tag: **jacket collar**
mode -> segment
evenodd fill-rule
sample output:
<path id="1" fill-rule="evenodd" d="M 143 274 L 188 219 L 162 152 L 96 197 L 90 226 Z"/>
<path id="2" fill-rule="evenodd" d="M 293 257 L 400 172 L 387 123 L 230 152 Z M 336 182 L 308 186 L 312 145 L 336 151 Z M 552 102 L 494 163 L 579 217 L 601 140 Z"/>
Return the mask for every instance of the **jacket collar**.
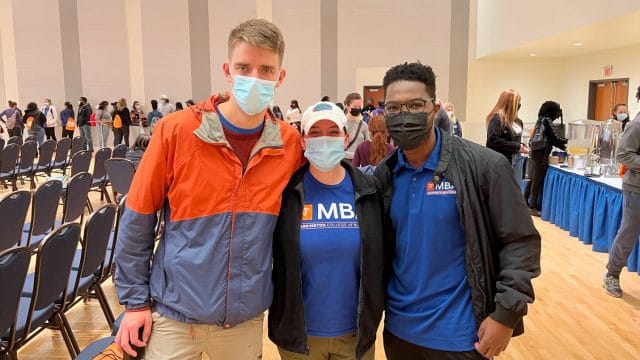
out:
<path id="1" fill-rule="evenodd" d="M 377 189 L 375 187 L 372 182 L 367 181 L 365 175 L 357 169 L 352 166 L 346 161 L 342 159 L 341 164 L 345 169 L 347 173 L 350 177 L 354 188 L 356 202 L 361 196 L 368 195 L 375 193 Z M 303 199 L 303 180 L 305 174 L 309 168 L 310 164 L 308 162 L 297 171 L 292 177 L 287 187 L 287 191 L 291 191 L 293 190 L 299 192 Z"/>
<path id="2" fill-rule="evenodd" d="M 189 108 L 194 112 L 196 116 L 201 118 L 200 126 L 193 132 L 197 137 L 206 143 L 226 145 L 230 147 L 230 144 L 224 135 L 224 130 L 216 110 L 219 104 L 228 100 L 229 96 L 228 93 L 220 93 L 213 96 L 209 99 L 193 106 Z M 273 119 L 267 111 L 263 131 L 251 154 L 251 157 L 260 150 L 264 148 L 283 148 L 284 143 L 282 138 L 280 126 L 276 120 Z"/>

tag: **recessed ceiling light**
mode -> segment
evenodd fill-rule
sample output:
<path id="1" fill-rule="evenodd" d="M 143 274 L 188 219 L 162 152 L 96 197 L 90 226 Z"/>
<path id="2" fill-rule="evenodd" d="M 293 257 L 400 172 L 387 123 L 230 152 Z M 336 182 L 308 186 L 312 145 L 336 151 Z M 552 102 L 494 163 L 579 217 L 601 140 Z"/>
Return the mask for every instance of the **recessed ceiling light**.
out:
<path id="1" fill-rule="evenodd" d="M 530 57 L 534 57 L 538 55 L 535 53 L 530 53 L 529 55 Z"/>
<path id="2" fill-rule="evenodd" d="M 583 43 L 581 42 L 576 42 L 572 44 L 574 45 L 572 46 L 579 47 L 583 45 Z"/>

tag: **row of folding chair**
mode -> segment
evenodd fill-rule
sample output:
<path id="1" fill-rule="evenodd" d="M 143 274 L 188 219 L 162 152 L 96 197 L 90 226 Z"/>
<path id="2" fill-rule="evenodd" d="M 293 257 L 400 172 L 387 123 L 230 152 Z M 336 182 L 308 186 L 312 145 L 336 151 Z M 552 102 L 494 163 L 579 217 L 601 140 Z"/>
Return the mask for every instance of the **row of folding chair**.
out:
<path id="1" fill-rule="evenodd" d="M 3 290 L 3 295 L 0 299 L 0 329 L 10 329 L 1 334 L 0 358 L 17 359 L 17 350 L 43 329 L 48 328 L 60 331 L 72 359 L 81 351 L 65 314 L 72 307 L 90 296 L 97 297 L 110 328 L 114 323 L 114 317 L 101 286 L 111 275 L 113 264 L 113 254 L 117 238 L 116 230 L 123 209 L 123 203 L 117 208 L 112 204 L 106 204 L 91 214 L 86 222 L 81 236 L 80 223 L 67 223 L 55 229 L 39 244 L 35 252 L 36 260 L 35 272 L 27 273 L 31 249 L 27 247 L 14 247 L 0 252 L 0 286 Z"/>

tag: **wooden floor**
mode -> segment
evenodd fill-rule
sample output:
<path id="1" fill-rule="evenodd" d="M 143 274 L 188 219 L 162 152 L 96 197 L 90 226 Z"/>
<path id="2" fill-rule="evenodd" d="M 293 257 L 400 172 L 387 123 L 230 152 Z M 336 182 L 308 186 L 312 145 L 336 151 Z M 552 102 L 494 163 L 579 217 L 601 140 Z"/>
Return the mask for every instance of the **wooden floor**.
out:
<path id="1" fill-rule="evenodd" d="M 529 309 L 529 314 L 525 319 L 526 334 L 512 340 L 508 350 L 498 358 L 505 359 L 640 359 L 640 278 L 636 273 L 622 272 L 621 281 L 625 295 L 621 300 L 607 296 L 601 286 L 607 255 L 595 252 L 553 225 L 535 218 L 535 223 L 542 236 L 542 275 L 534 281 L 537 298 L 535 303 Z M 109 335 L 110 331 L 96 299 L 86 303 L 81 303 L 69 311 L 68 317 L 81 348 L 96 339 Z M 45 330 L 19 351 L 19 359 L 68 359 L 69 355 L 58 332 Z M 109 280 L 103 285 L 116 316 L 123 310 L 118 303 L 113 283 Z M 275 346 L 264 336 L 264 360 L 279 359 Z M 380 336 L 376 344 L 376 359 L 385 359 Z M 95 197 L 94 206 L 101 202 Z M 7 192 L 0 189 L 0 195 Z"/>

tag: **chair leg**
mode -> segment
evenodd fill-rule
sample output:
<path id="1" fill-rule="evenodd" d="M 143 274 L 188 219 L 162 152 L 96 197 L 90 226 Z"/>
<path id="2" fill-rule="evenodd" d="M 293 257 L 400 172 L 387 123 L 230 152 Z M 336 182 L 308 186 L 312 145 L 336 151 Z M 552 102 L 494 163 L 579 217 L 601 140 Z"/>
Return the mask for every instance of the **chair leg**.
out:
<path id="1" fill-rule="evenodd" d="M 15 179 L 12 179 L 12 191 L 16 191 L 18 190 L 17 183 L 17 179 L 13 178 Z"/>
<path id="2" fill-rule="evenodd" d="M 115 321 L 114 315 L 110 307 L 106 297 L 99 283 L 97 282 L 93 287 L 94 291 L 102 309 L 106 319 L 110 328 L 112 328 Z"/>
<path id="3" fill-rule="evenodd" d="M 89 213 L 93 213 L 93 207 L 91 202 L 87 196 L 86 205 L 86 207 L 89 212 Z"/>
<path id="4" fill-rule="evenodd" d="M 54 315 L 54 320 L 60 331 L 66 346 L 72 359 L 76 357 L 79 352 L 80 354 L 80 349 L 70 326 L 63 312 Z"/>
<path id="5" fill-rule="evenodd" d="M 101 191 L 103 195 L 106 199 L 108 203 L 112 203 L 112 202 L 106 187 L 106 183 L 103 183 L 101 186 Z"/>

